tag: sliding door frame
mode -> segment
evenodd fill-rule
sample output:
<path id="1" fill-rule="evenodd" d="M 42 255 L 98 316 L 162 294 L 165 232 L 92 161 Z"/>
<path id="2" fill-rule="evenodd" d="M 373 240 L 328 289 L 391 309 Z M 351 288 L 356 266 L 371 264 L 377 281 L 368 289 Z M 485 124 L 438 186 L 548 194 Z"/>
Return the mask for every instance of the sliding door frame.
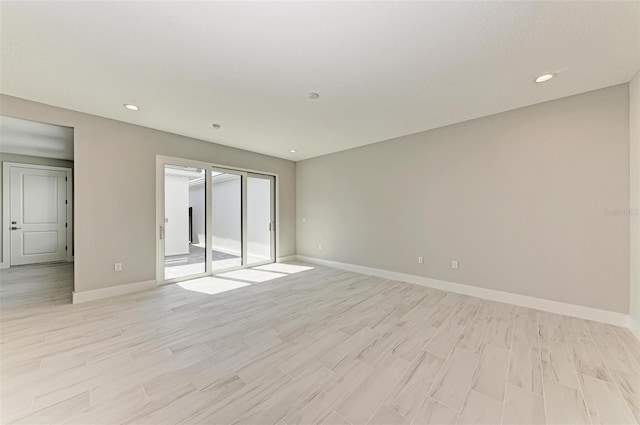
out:
<path id="1" fill-rule="evenodd" d="M 225 272 L 276 262 L 278 257 L 279 237 L 279 205 L 278 174 L 270 172 L 240 168 L 219 164 L 162 155 L 156 155 L 156 224 L 155 228 L 156 248 L 156 280 L 159 285 L 169 284 Z M 205 169 L 205 231 L 206 235 L 205 252 L 205 272 L 188 276 L 170 279 L 165 279 L 164 241 L 165 191 L 165 164 Z M 212 199 L 212 171 L 236 174 L 241 176 L 241 195 L 242 203 L 241 207 L 242 221 L 242 265 L 214 271 L 212 269 L 212 249 L 208 249 L 208 244 L 212 241 L 213 235 L 212 220 L 213 216 Z M 247 191 L 248 178 L 252 175 L 272 177 L 271 181 L 272 209 L 272 220 L 275 226 L 271 239 L 271 254 L 272 258 L 268 261 L 248 265 L 247 257 L 248 253 L 247 228 Z"/>
<path id="2" fill-rule="evenodd" d="M 221 273 L 241 269 L 247 267 L 247 242 L 246 238 L 247 232 L 247 212 L 245 207 L 247 204 L 247 192 L 246 188 L 247 176 L 247 172 L 211 165 L 208 172 L 211 180 L 211 184 L 207 190 L 209 195 L 212 197 L 213 189 L 213 178 L 211 175 L 212 172 L 217 172 L 227 174 L 239 175 L 241 179 L 240 189 L 241 188 L 241 242 L 241 265 L 228 267 L 223 269 L 211 270 L 211 274 L 216 273 Z M 213 227 L 212 223 L 213 215 L 213 198 L 208 206 L 210 205 L 211 219 L 208 223 L 207 230 L 211 229 L 211 234 L 207 236 L 207 241 L 213 241 Z M 212 255 L 213 248 L 207 252 L 211 251 L 210 255 Z M 212 260 L 210 263 L 212 268 Z"/>
<path id="3" fill-rule="evenodd" d="M 194 279 L 210 275 L 212 254 L 207 250 L 205 244 L 205 271 L 201 273 L 169 279 L 165 279 L 165 237 L 164 239 L 165 227 L 165 165 L 171 165 L 205 169 L 205 187 L 204 191 L 205 199 L 205 206 L 210 202 L 210 196 L 207 192 L 207 188 L 211 188 L 211 173 L 209 164 L 198 161 L 188 160 L 176 158 L 157 156 L 156 165 L 156 225 L 155 229 L 156 245 L 156 280 L 159 285 L 174 283 L 186 280 Z M 205 235 L 209 238 L 210 230 L 210 216 L 211 212 L 209 207 L 205 207 Z"/>
<path id="4" fill-rule="evenodd" d="M 249 268 L 276 262 L 277 257 L 276 250 L 277 245 L 276 240 L 278 226 L 276 221 L 277 217 L 276 210 L 276 177 L 271 174 L 248 172 L 247 175 L 247 189 L 246 191 L 248 195 L 248 179 L 251 178 L 268 179 L 270 184 L 270 191 L 273 201 L 270 206 L 270 259 L 264 261 L 248 264 Z M 247 248 L 247 264 L 248 262 L 248 246 Z M 248 245 L 248 236 L 246 241 Z"/>

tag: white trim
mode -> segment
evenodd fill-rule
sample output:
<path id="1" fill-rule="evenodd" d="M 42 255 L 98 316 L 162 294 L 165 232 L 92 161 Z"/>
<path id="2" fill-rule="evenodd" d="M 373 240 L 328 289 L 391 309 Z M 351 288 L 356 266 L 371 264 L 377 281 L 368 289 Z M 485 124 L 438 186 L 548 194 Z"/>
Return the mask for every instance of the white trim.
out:
<path id="1" fill-rule="evenodd" d="M 2 250 L 2 261 L 0 264 L 0 269 L 5 269 L 10 267 L 10 238 L 9 225 L 10 221 L 9 217 L 10 213 L 10 187 L 9 183 L 10 177 L 10 168 L 3 163 L 3 175 L 2 186 L 3 190 L 2 201 L 2 231 L 3 229 L 1 245 L 0 249 Z"/>
<path id="2" fill-rule="evenodd" d="M 241 214 L 241 239 L 242 253 L 241 252 L 242 261 L 241 259 L 242 268 L 248 268 L 248 193 L 248 172 L 241 172 Z M 210 207 L 212 215 L 210 223 L 213 223 L 213 202 L 212 200 Z M 213 233 L 212 235 L 211 241 L 213 245 Z M 213 170 L 221 170 L 219 169 L 213 168 Z M 211 190 L 213 190 L 213 186 L 211 186 Z"/>
<path id="3" fill-rule="evenodd" d="M 640 322 L 636 321 L 633 317 L 629 316 L 629 324 L 628 326 L 631 332 L 635 335 L 638 340 L 640 340 Z"/>
<path id="4" fill-rule="evenodd" d="M 211 180 L 210 165 L 204 162 L 187 159 L 181 159 L 160 155 L 156 155 L 156 243 L 156 280 L 158 285 L 164 285 L 211 275 L 211 266 L 212 254 L 209 250 L 205 250 L 205 272 L 200 274 L 192 275 L 170 279 L 165 279 L 164 260 L 164 238 L 159 237 L 164 231 L 165 222 L 164 220 L 165 196 L 164 190 L 165 178 L 165 164 L 187 167 L 199 168 L 205 170 L 204 178 L 205 182 L 205 187 L 211 187 Z M 209 208 L 205 206 L 205 217 L 206 223 L 209 223 L 211 218 Z M 204 189 L 205 205 L 209 205 L 210 200 L 208 191 Z M 206 239 L 211 238 L 211 233 L 210 226 L 206 226 Z"/>
<path id="5" fill-rule="evenodd" d="M 192 164 L 188 166 L 190 166 L 203 168 L 210 167 L 221 169 L 232 172 L 244 172 L 260 174 L 267 175 L 278 176 L 278 174 L 273 172 L 250 169 L 234 166 L 225 165 L 216 163 L 199 161 L 200 160 L 193 160 L 189 159 L 158 154 L 156 156 L 157 160 L 165 161 L 171 164 L 171 161 L 180 161 L 179 165 L 184 165 L 181 163 L 187 163 Z"/>
<path id="6" fill-rule="evenodd" d="M 146 281 L 138 282 L 108 287 L 93 290 L 77 292 L 75 290 L 72 294 L 72 303 L 75 304 L 87 302 L 136 292 L 157 288 L 159 284 L 154 280 L 150 280 Z"/>
<path id="7" fill-rule="evenodd" d="M 631 329 L 631 318 L 625 314 L 583 306 L 544 299 L 462 284 L 380 269 L 298 255 L 296 259 L 301 261 L 374 276 L 428 287 L 442 290 L 510 304 L 588 320 L 626 327 Z"/>
<path id="8" fill-rule="evenodd" d="M 295 255 L 289 255 L 291 256 L 286 256 L 277 258 L 276 262 L 279 263 L 295 261 L 297 258 L 297 256 Z"/>
<path id="9" fill-rule="evenodd" d="M 280 183 L 280 179 L 278 175 L 274 173 L 274 195 L 273 193 L 275 203 L 274 207 L 275 221 L 275 237 L 274 244 L 275 242 L 275 247 L 272 254 L 277 263 L 277 258 L 279 257 L 281 244 L 280 243 Z"/>
<path id="10" fill-rule="evenodd" d="M 62 171 L 66 173 L 66 185 L 67 199 L 66 212 L 68 225 L 66 229 L 66 242 L 67 248 L 65 261 L 70 262 L 74 261 L 73 253 L 74 249 L 73 230 L 74 226 L 73 213 L 73 170 L 67 167 L 52 166 L 33 164 L 10 162 L 2 162 L 2 171 L 3 175 L 2 186 L 3 190 L 2 203 L 2 227 L 3 231 L 1 245 L 2 243 L 2 261 L 0 264 L 0 269 L 10 268 L 11 261 L 10 236 L 10 218 L 11 214 L 10 205 L 10 171 L 11 167 L 47 170 Z"/>
<path id="11" fill-rule="evenodd" d="M 165 177 L 164 162 L 162 161 L 162 157 L 157 155 L 156 160 L 156 223 L 154 235 L 155 235 L 156 247 L 156 279 L 160 285 L 164 282 L 164 255 L 163 230 L 165 225 L 164 218 L 164 183 Z"/>
<path id="12" fill-rule="evenodd" d="M 265 264 L 276 262 L 279 244 L 277 240 L 279 225 L 277 221 L 278 211 L 277 176 L 272 174 L 254 173 L 248 172 L 246 176 L 246 192 L 247 192 L 245 201 L 248 201 L 248 182 L 250 178 L 268 180 L 270 185 L 270 252 L 270 259 Z M 248 258 L 247 256 L 247 267 L 255 266 L 258 264 L 248 264 Z M 248 239 L 247 237 L 247 243 L 246 252 L 248 257 Z M 248 217 L 248 206 L 246 210 L 247 215 Z"/>

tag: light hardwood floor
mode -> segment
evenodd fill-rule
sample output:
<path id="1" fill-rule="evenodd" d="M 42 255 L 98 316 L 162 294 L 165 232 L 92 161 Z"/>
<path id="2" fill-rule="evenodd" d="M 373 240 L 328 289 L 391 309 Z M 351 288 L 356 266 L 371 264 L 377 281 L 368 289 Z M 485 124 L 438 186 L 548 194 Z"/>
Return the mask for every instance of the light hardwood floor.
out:
<path id="1" fill-rule="evenodd" d="M 79 305 L 69 305 L 73 269 L 68 265 L 12 268 L 1 272 L 1 345 L 2 423 L 92 423 L 321 424 L 413 424 L 638 423 L 640 419 L 640 343 L 625 329 L 329 268 L 294 263 L 273 265 L 153 290 Z"/>

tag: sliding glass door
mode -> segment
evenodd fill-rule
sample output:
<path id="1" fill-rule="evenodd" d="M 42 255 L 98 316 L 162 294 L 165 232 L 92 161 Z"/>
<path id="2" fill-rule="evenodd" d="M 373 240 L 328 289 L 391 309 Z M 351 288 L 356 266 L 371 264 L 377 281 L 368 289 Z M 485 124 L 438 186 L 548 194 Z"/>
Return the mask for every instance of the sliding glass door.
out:
<path id="1" fill-rule="evenodd" d="M 254 174 L 251 173 L 247 175 L 247 264 L 251 266 L 274 262 L 275 223 L 274 214 L 274 186 L 275 180 L 273 176 Z"/>
<path id="2" fill-rule="evenodd" d="M 211 173 L 212 215 L 211 225 L 212 229 L 211 243 L 212 247 L 212 272 L 240 267 L 245 264 L 243 260 L 243 188 L 243 173 L 220 169 L 213 169 Z"/>
<path id="3" fill-rule="evenodd" d="M 204 188 L 205 184 L 205 169 L 171 164 L 164 164 L 164 227 L 163 231 L 164 249 L 164 279 L 168 280 L 201 275 L 206 273 L 206 231 L 205 210 L 206 200 Z"/>
<path id="4" fill-rule="evenodd" d="M 274 262 L 276 257 L 275 242 L 275 201 L 276 181 L 275 176 L 217 167 L 198 162 L 158 157 L 158 219 L 159 231 L 158 254 L 159 258 L 158 277 L 162 283 L 174 282 L 231 270 Z"/>

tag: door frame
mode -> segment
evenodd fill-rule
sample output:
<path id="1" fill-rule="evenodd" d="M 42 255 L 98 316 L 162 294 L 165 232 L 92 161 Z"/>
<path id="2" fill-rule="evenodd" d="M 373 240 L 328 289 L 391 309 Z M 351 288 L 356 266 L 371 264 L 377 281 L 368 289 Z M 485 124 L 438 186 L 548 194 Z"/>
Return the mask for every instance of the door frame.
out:
<path id="1" fill-rule="evenodd" d="M 276 242 L 279 227 L 277 221 L 277 202 L 276 187 L 277 187 L 275 175 L 266 173 L 248 172 L 246 174 L 246 181 L 247 189 L 245 198 L 248 198 L 248 178 L 259 178 L 272 177 L 274 178 L 269 178 L 270 188 L 274 198 L 274 202 L 270 208 L 270 225 L 273 224 L 273 228 L 270 228 L 270 232 L 273 232 L 273 237 L 270 237 L 270 246 L 271 258 L 268 260 L 253 263 L 249 265 L 248 262 L 248 246 L 246 248 L 246 255 L 245 255 L 247 267 L 256 267 L 276 262 L 278 257 L 276 250 L 278 245 Z M 245 243 L 248 245 L 248 239 Z"/>
<path id="2" fill-rule="evenodd" d="M 156 226 L 154 231 L 156 242 L 156 282 L 161 285 L 179 282 L 187 279 L 181 277 L 169 279 L 164 279 L 164 260 L 165 254 L 164 233 L 165 217 L 164 211 L 165 203 L 165 164 L 197 168 L 208 170 L 208 165 L 202 162 L 162 156 L 158 155 L 156 158 Z M 189 280 L 209 275 L 211 255 L 205 248 L 205 272 L 187 276 Z M 205 171 L 205 207 L 209 201 L 209 197 L 206 188 L 210 187 L 211 181 L 211 174 Z M 211 218 L 209 208 L 205 208 L 205 228 L 206 238 L 208 238 L 210 233 L 208 224 Z"/>
<path id="3" fill-rule="evenodd" d="M 212 270 L 213 257 L 208 263 L 209 267 L 208 274 L 216 274 L 245 268 L 247 264 L 247 241 L 245 236 L 247 235 L 247 212 L 244 206 L 247 205 L 247 192 L 245 188 L 247 179 L 247 171 L 237 170 L 211 165 L 208 170 L 210 178 L 210 185 L 205 190 L 208 196 L 212 196 L 213 184 L 213 178 L 211 172 L 218 172 L 237 175 L 241 177 L 241 192 L 240 196 L 241 202 L 241 266 L 233 266 L 222 269 Z M 209 221 L 206 226 L 207 234 L 207 241 L 213 241 L 213 229 Z M 213 204 L 211 204 L 211 213 L 209 218 L 213 220 Z M 207 250 L 207 254 L 212 256 L 212 250 Z"/>
<path id="4" fill-rule="evenodd" d="M 11 263 L 11 237 L 10 239 L 11 206 L 10 202 L 11 196 L 11 186 L 10 182 L 11 168 L 26 168 L 46 170 L 62 171 L 66 173 L 66 180 L 67 198 L 66 213 L 67 221 L 70 225 L 66 228 L 67 252 L 65 261 L 70 262 L 74 262 L 74 251 L 73 230 L 74 226 L 73 215 L 73 169 L 64 167 L 30 164 L 11 162 L 3 162 L 2 166 L 3 170 L 3 177 L 2 184 L 3 188 L 2 205 L 2 226 L 3 230 L 2 239 L 2 261 L 0 264 L 1 269 L 9 268 Z"/>
<path id="5" fill-rule="evenodd" d="M 264 175 L 273 177 L 273 198 L 274 202 L 273 209 L 275 227 L 272 242 L 272 261 L 251 265 L 251 267 L 277 262 L 279 245 L 279 204 L 278 173 L 269 172 L 249 169 L 164 155 L 156 155 L 156 224 L 154 233 L 156 240 L 156 281 L 158 285 L 170 284 L 231 271 L 247 268 L 247 243 L 246 238 L 247 214 L 244 206 L 247 202 L 246 195 L 247 191 L 245 188 L 248 174 Z M 211 227 L 212 211 L 210 205 L 212 181 L 211 171 L 220 171 L 242 175 L 243 181 L 241 197 L 242 201 L 242 265 L 218 270 L 212 271 L 212 252 L 205 248 L 205 272 L 190 276 L 164 280 L 164 239 L 160 237 L 164 223 L 164 205 L 165 201 L 164 186 L 164 164 L 200 168 L 205 169 L 205 224 L 206 241 L 212 240 L 213 231 Z"/>

